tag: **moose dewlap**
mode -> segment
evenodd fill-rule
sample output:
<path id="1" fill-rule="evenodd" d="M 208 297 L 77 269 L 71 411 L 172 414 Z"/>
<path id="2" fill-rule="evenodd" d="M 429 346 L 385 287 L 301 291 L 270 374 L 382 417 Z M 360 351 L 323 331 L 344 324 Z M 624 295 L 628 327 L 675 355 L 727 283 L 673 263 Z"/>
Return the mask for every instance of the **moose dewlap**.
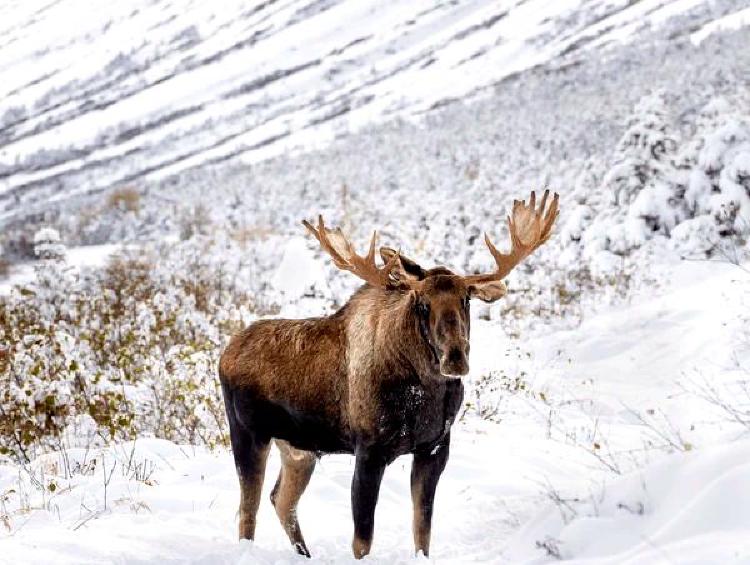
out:
<path id="1" fill-rule="evenodd" d="M 282 467 L 270 497 L 282 525 L 298 554 L 310 556 L 297 519 L 296 507 L 310 479 L 319 455 L 329 453 L 351 453 L 356 459 L 352 483 L 353 553 L 358 559 L 369 553 L 373 537 L 374 512 L 385 467 L 401 455 L 413 454 L 411 481 L 415 551 L 428 555 L 433 502 L 437 484 L 449 456 L 450 430 L 464 397 L 460 377 L 469 372 L 470 299 L 475 298 L 492 303 L 507 292 L 502 280 L 515 266 L 549 238 L 558 213 L 558 194 L 548 203 L 550 192 L 546 190 L 538 207 L 534 191 L 527 202 L 515 201 L 508 223 L 512 247 L 508 254 L 500 253 L 486 235 L 485 241 L 498 266 L 493 273 L 461 276 L 444 267 L 426 269 L 387 246 L 378 250 L 384 265 L 375 264 L 376 233 L 365 256 L 358 255 L 340 229 L 327 229 L 321 217 L 317 226 L 303 222 L 340 270 L 349 271 L 366 282 L 339 311 L 327 317 L 298 320 L 260 320 L 235 335 L 221 356 L 219 371 L 229 425 L 231 443 L 240 484 L 239 537 L 253 540 L 264 472 L 272 439 L 280 450 Z"/>

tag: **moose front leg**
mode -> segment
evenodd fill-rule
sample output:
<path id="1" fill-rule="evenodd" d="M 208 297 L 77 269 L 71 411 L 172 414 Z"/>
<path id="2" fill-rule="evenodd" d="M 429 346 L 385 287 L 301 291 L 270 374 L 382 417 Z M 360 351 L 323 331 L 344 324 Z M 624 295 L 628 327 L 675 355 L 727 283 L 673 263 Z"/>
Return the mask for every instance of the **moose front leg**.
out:
<path id="1" fill-rule="evenodd" d="M 380 455 L 370 450 L 357 450 L 354 475 L 352 485 L 351 498 L 354 527 L 354 536 L 352 547 L 355 559 L 360 559 L 369 553 L 372 544 L 374 525 L 374 514 L 379 494 L 380 486 L 386 465 L 385 459 Z"/>
<path id="2" fill-rule="evenodd" d="M 449 452 L 450 435 L 448 434 L 436 447 L 426 452 L 415 452 L 413 461 L 411 475 L 411 488 L 413 507 L 413 533 L 416 553 L 422 552 L 427 557 L 429 553 L 432 515 L 436 488 L 440 477 L 447 463 Z"/>

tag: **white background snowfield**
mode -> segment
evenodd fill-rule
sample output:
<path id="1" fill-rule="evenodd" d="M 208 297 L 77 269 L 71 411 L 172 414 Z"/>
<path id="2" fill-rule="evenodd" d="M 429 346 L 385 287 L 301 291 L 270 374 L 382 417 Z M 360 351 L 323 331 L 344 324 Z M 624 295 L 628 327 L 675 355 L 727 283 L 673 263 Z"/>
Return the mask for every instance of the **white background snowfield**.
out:
<path id="1" fill-rule="evenodd" d="M 561 194 L 561 214 L 553 238 L 508 277 L 509 295 L 495 304 L 472 304 L 472 346 L 465 402 L 452 436 L 451 456 L 437 492 L 430 560 L 437 563 L 750 563 L 750 8 L 746 0 L 611 0 L 431 2 L 336 1 L 92 3 L 64 0 L 0 5 L 0 354 L 0 563 L 308 563 L 291 548 L 268 500 L 280 463 L 271 451 L 255 542 L 236 541 L 239 494 L 216 372 L 217 359 L 233 330 L 264 316 L 303 317 L 330 314 L 347 300 L 360 281 L 335 269 L 299 224 L 321 213 L 363 247 L 371 232 L 428 268 L 438 263 L 462 273 L 489 271 L 493 261 L 482 240 L 485 230 L 502 250 L 508 245 L 504 219 L 514 199 L 547 185 Z M 299 505 L 300 522 L 315 563 L 351 563 L 350 456 L 323 456 Z M 377 508 L 371 563 L 422 563 L 412 552 L 408 456 L 388 467 Z"/>

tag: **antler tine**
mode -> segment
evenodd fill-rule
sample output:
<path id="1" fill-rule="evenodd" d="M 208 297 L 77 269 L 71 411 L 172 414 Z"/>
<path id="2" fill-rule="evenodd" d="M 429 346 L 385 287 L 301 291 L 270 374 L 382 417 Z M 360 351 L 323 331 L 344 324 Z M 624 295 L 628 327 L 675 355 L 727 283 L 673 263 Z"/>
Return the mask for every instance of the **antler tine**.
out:
<path id="1" fill-rule="evenodd" d="M 368 252 L 366 258 L 368 262 L 372 262 L 374 265 L 375 257 L 375 250 L 377 238 L 377 230 L 374 230 L 372 235 Z"/>
<path id="2" fill-rule="evenodd" d="M 326 228 L 321 214 L 318 217 L 318 225 L 317 230 L 312 224 L 306 220 L 301 221 L 308 230 L 319 242 L 321 246 L 332 258 L 335 264 L 338 264 L 341 259 L 339 255 L 330 244 L 326 235 Z"/>
<path id="3" fill-rule="evenodd" d="M 373 232 L 367 255 L 363 257 L 357 254 L 349 240 L 344 235 L 340 228 L 330 229 L 326 227 L 321 214 L 319 217 L 317 230 L 308 220 L 303 220 L 303 224 L 318 240 L 322 249 L 330 255 L 335 265 L 340 269 L 351 272 L 369 284 L 381 288 L 393 288 L 403 283 L 394 280 L 391 276 L 391 272 L 396 265 L 397 255 L 380 268 L 375 264 L 375 253 L 377 242 L 377 231 Z"/>
<path id="4" fill-rule="evenodd" d="M 540 244 L 546 242 L 551 235 L 554 223 L 559 214 L 559 195 L 555 193 L 553 201 L 544 218 L 544 226 L 542 230 L 542 239 Z M 541 210 L 542 212 L 544 209 L 544 199 Z M 549 191 L 545 191 L 545 199 L 546 201 L 546 196 Z"/>
<path id="5" fill-rule="evenodd" d="M 500 252 L 485 232 L 485 242 L 497 265 L 497 270 L 493 273 L 478 275 L 470 275 L 464 278 L 469 282 L 485 282 L 504 279 L 512 270 L 518 264 L 540 246 L 548 240 L 551 235 L 554 223 L 558 215 L 559 195 L 555 193 L 551 203 L 547 208 L 550 191 L 545 189 L 541 199 L 540 206 L 536 208 L 536 191 L 531 191 L 528 206 L 521 200 L 514 200 L 511 214 L 507 218 L 508 229 L 511 241 L 511 251 L 506 254 Z"/>
<path id="6" fill-rule="evenodd" d="M 540 212 L 544 210 L 545 208 L 547 199 L 549 194 L 549 190 L 545 190 L 544 195 L 543 193 L 542 201 L 540 207 Z"/>

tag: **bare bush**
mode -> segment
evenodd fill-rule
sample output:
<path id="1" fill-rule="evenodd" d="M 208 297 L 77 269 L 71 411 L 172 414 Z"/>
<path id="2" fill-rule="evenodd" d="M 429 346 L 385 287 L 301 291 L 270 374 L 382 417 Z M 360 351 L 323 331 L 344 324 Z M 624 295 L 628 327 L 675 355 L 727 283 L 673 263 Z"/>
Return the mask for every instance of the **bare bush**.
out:
<path id="1" fill-rule="evenodd" d="M 229 236 L 243 247 L 252 242 L 260 240 L 266 240 L 267 238 L 275 233 L 271 228 L 268 227 L 254 226 L 248 226 L 240 227 L 230 231 Z"/>
<path id="2" fill-rule="evenodd" d="M 189 239 L 196 235 L 208 235 L 211 222 L 211 218 L 209 210 L 205 205 L 199 203 L 191 207 L 181 215 L 179 223 L 180 227 L 180 237 L 183 241 Z"/>
<path id="3" fill-rule="evenodd" d="M 555 559 L 559 560 L 563 559 L 560 547 L 561 542 L 557 539 L 549 536 L 542 540 L 536 541 L 536 547 L 545 551 L 546 555 Z"/>
<path id="4" fill-rule="evenodd" d="M 114 190 L 107 196 L 107 206 L 111 209 L 116 209 L 121 211 L 134 212 L 138 212 L 140 209 L 140 203 L 141 197 L 137 189 L 130 187 L 125 187 Z"/>
<path id="5" fill-rule="evenodd" d="M 719 383 L 715 382 L 704 375 L 700 375 L 686 380 L 680 383 L 681 388 L 687 393 L 703 400 L 717 411 L 720 418 L 738 425 L 746 430 L 750 430 L 750 375 L 739 373 L 737 378 Z"/>
<path id="6" fill-rule="evenodd" d="M 469 414 L 473 414 L 487 421 L 498 422 L 502 420 L 503 400 L 508 396 L 524 395 L 531 398 L 540 395 L 544 398 L 544 393 L 532 390 L 526 380 L 526 374 L 522 370 L 519 375 L 511 376 L 502 371 L 482 375 L 473 382 L 467 394 L 468 398 L 464 402 L 464 408 L 460 418 L 464 418 Z"/>

